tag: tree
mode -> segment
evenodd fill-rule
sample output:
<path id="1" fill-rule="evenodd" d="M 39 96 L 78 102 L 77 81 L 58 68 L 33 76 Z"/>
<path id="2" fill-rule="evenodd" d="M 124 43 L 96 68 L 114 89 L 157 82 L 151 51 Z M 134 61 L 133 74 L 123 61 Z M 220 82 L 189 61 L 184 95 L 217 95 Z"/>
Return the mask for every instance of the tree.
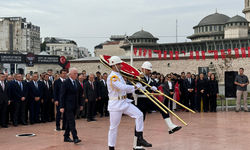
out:
<path id="1" fill-rule="evenodd" d="M 40 52 L 45 51 L 46 51 L 46 42 L 45 41 L 41 44 L 40 45 Z"/>

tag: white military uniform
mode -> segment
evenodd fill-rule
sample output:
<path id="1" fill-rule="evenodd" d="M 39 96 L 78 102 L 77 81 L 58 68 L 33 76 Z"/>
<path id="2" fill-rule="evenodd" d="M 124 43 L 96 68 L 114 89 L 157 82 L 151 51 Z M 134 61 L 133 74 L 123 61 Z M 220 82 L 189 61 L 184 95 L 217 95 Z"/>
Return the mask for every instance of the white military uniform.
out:
<path id="1" fill-rule="evenodd" d="M 135 89 L 135 86 L 127 85 L 123 78 L 120 74 L 119 72 L 112 71 L 110 75 L 108 76 L 107 83 L 109 94 L 109 100 L 108 109 L 110 113 L 110 126 L 108 138 L 108 146 L 113 147 L 115 147 L 118 130 L 118 126 L 121 120 L 122 114 L 124 114 L 128 115 L 133 118 L 135 118 L 136 130 L 138 132 L 142 132 L 143 130 L 143 113 L 136 107 L 132 104 L 131 105 L 132 100 L 126 98 L 126 93 L 134 93 Z"/>

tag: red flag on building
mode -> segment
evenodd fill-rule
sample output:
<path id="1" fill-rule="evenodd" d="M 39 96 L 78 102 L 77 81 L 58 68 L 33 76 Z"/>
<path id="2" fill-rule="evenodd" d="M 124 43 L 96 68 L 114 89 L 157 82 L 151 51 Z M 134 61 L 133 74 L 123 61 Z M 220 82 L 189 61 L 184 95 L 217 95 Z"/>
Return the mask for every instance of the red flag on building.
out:
<path id="1" fill-rule="evenodd" d="M 194 60 L 193 59 L 193 51 L 190 51 L 190 59 Z"/>
<path id="2" fill-rule="evenodd" d="M 234 49 L 235 53 L 235 57 L 238 58 L 239 58 L 239 52 L 238 48 L 236 48 Z"/>
<path id="3" fill-rule="evenodd" d="M 196 60 L 199 60 L 199 51 L 194 52 L 196 53 Z"/>
<path id="4" fill-rule="evenodd" d="M 185 52 L 186 51 L 182 51 L 180 52 L 184 54 L 185 57 Z"/>
<path id="5" fill-rule="evenodd" d="M 221 54 L 222 60 L 225 59 L 225 50 L 221 50 Z"/>
<path id="6" fill-rule="evenodd" d="M 218 51 L 216 50 L 214 50 L 214 56 L 215 60 L 218 60 Z"/>
<path id="7" fill-rule="evenodd" d="M 152 58 L 152 50 L 150 49 L 149 48 L 148 53 L 149 58 Z"/>
<path id="8" fill-rule="evenodd" d="M 248 57 L 250 57 L 250 47 L 248 47 Z"/>
<path id="9" fill-rule="evenodd" d="M 241 50 L 242 58 L 246 58 L 246 52 L 245 47 L 242 47 Z"/>
<path id="10" fill-rule="evenodd" d="M 208 50 L 208 53 L 213 53 L 215 51 L 213 50 Z"/>
<path id="11" fill-rule="evenodd" d="M 142 56 L 142 50 L 143 49 L 139 48 L 139 56 Z"/>
<path id="12" fill-rule="evenodd" d="M 231 55 L 231 49 L 227 49 L 228 56 L 229 55 Z"/>
<path id="13" fill-rule="evenodd" d="M 168 52 L 170 53 L 170 60 L 173 60 L 173 51 Z"/>
<path id="14" fill-rule="evenodd" d="M 158 56 L 160 60 L 161 58 L 162 51 L 160 50 L 158 50 Z"/>
<path id="15" fill-rule="evenodd" d="M 147 49 L 144 49 L 143 54 L 144 57 L 146 57 L 147 51 Z"/>
<path id="16" fill-rule="evenodd" d="M 201 51 L 202 53 L 202 60 L 205 60 L 205 51 Z"/>
<path id="17" fill-rule="evenodd" d="M 179 51 L 175 51 L 175 59 L 178 60 L 179 60 Z"/>
<path id="18" fill-rule="evenodd" d="M 167 51 L 164 51 L 164 59 L 167 59 Z"/>
<path id="19" fill-rule="evenodd" d="M 134 48 L 134 54 L 136 57 L 137 52 L 137 48 Z"/>

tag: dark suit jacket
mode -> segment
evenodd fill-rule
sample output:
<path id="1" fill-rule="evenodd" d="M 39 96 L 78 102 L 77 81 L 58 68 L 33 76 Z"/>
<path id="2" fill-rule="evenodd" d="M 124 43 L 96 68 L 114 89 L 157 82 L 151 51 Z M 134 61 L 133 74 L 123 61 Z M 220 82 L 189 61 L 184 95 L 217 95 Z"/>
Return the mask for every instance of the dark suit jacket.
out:
<path id="1" fill-rule="evenodd" d="M 200 93 L 201 90 L 204 90 L 205 94 L 207 91 L 206 92 L 207 89 L 207 80 L 206 79 L 202 79 L 204 80 L 202 84 L 200 79 L 198 80 L 197 81 L 197 93 Z"/>
<path id="2" fill-rule="evenodd" d="M 168 81 L 165 81 L 164 83 L 163 90 L 164 94 L 169 95 L 170 95 L 170 91 Z M 175 86 L 173 81 L 171 81 L 172 85 L 172 90 L 174 91 L 175 90 Z"/>
<path id="3" fill-rule="evenodd" d="M 29 89 L 29 93 L 31 97 L 31 98 L 33 101 L 35 97 L 40 97 L 40 101 L 42 99 L 43 93 L 43 87 L 41 83 L 42 82 L 37 82 L 38 84 L 38 90 L 37 90 L 33 81 L 30 81 L 28 84 Z"/>
<path id="4" fill-rule="evenodd" d="M 84 99 L 85 98 L 81 96 L 84 94 L 84 87 L 83 89 L 79 80 L 76 80 L 77 86 L 79 86 L 79 94 L 81 94 L 81 95 L 80 99 Z M 83 84 L 84 86 L 84 82 L 83 80 Z"/>
<path id="5" fill-rule="evenodd" d="M 10 100 L 13 100 L 13 95 L 11 94 L 12 92 L 12 84 L 16 82 L 17 81 L 13 80 L 9 82 L 9 96 Z"/>
<path id="6" fill-rule="evenodd" d="M 209 95 L 217 95 L 218 92 L 219 94 L 218 85 L 218 81 L 208 81 L 207 92 Z M 212 85 L 211 82 L 215 82 L 216 83 Z M 211 90 L 214 89 L 213 91 Z"/>
<path id="7" fill-rule="evenodd" d="M 99 97 L 103 98 L 107 98 L 108 97 L 108 93 L 107 84 L 103 83 L 106 81 L 102 80 L 100 82 L 99 80 L 98 89 Z"/>
<path id="8" fill-rule="evenodd" d="M 4 103 L 8 103 L 9 99 L 9 87 L 8 82 L 7 84 L 4 80 L 4 89 L 3 91 L 1 84 L 0 87 L 0 104 Z"/>
<path id="9" fill-rule="evenodd" d="M 60 78 L 54 81 L 54 88 L 53 95 L 54 101 L 58 101 L 60 104 L 60 98 L 61 90 L 61 86 L 62 82 Z"/>
<path id="10" fill-rule="evenodd" d="M 18 82 L 13 82 L 11 85 L 11 92 L 10 92 L 13 98 L 13 102 L 19 103 L 20 101 L 21 103 L 21 98 L 24 97 L 25 97 L 25 101 L 27 101 L 28 90 L 28 86 L 26 84 L 22 83 L 23 85 L 23 91 L 21 91 L 21 87 L 19 86 Z"/>
<path id="11" fill-rule="evenodd" d="M 79 91 L 80 88 L 77 83 L 79 81 L 75 81 L 75 82 L 77 86 L 77 87 L 76 91 L 70 79 L 67 79 L 62 83 L 61 88 L 60 104 L 59 102 L 60 106 L 60 108 L 64 108 L 66 111 L 69 110 L 76 110 L 77 108 L 77 104 L 78 102 L 79 106 L 83 106 L 82 101 L 81 102 L 80 97 L 83 95 L 79 93 L 80 89 Z"/>
<path id="12" fill-rule="evenodd" d="M 195 80 L 191 78 L 191 85 L 190 83 L 187 78 L 186 80 L 185 78 L 184 82 L 183 86 L 184 86 L 186 94 L 187 93 L 189 93 L 188 89 L 193 89 L 193 93 L 195 89 Z"/>
<path id="13" fill-rule="evenodd" d="M 42 99 L 45 101 L 47 101 L 53 99 L 53 96 L 52 83 L 49 79 L 48 81 L 49 89 L 47 87 L 45 83 L 46 82 L 41 82 L 41 84 L 43 88 L 43 95 Z"/>
<path id="14" fill-rule="evenodd" d="M 85 99 L 88 99 L 90 101 L 94 101 L 98 98 L 98 94 L 97 89 L 95 82 L 93 83 L 94 89 L 94 91 L 92 88 L 90 83 L 88 82 L 90 81 L 84 83 L 84 91 Z"/>
<path id="15" fill-rule="evenodd" d="M 156 84 L 157 84 L 155 80 L 151 78 L 148 79 L 148 81 L 145 77 L 143 78 L 142 78 L 145 82 L 146 83 L 148 84 L 148 82 L 150 86 L 155 86 L 156 88 Z M 153 92 L 149 87 L 142 83 L 142 86 L 146 86 L 146 90 L 150 92 L 151 94 Z M 139 90 L 135 90 L 135 93 L 141 95 L 145 95 Z M 150 79 L 150 84 L 149 82 Z"/>

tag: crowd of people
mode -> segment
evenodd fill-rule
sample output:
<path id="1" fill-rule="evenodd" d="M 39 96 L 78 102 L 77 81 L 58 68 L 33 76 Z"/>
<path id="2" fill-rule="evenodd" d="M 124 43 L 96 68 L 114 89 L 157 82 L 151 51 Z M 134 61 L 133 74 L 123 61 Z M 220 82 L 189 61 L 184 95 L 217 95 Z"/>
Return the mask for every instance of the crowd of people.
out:
<path id="1" fill-rule="evenodd" d="M 53 74 L 53 70 L 51 69 L 44 72 L 39 75 L 36 71 L 32 75 L 28 73 L 24 77 L 20 74 L 9 75 L 6 73 L 0 73 L 0 113 L 1 127 L 8 128 L 8 125 L 12 123 L 15 127 L 19 124 L 25 125 L 37 123 L 43 123 L 56 121 L 56 131 L 65 130 L 67 116 L 60 111 L 60 107 L 62 84 L 69 76 L 66 70 L 62 69 L 59 74 Z M 165 94 L 190 108 L 199 112 L 201 111 L 201 100 L 203 100 L 203 108 L 204 112 L 216 112 L 217 103 L 216 102 L 218 94 L 218 83 L 215 77 L 215 75 L 209 72 L 207 76 L 202 73 L 198 75 L 183 72 L 179 75 L 175 73 L 171 73 L 164 76 L 162 73 L 152 72 L 150 75 L 157 88 L 162 90 Z M 80 87 L 81 99 L 83 107 L 81 111 L 78 103 L 75 119 L 86 118 L 88 122 L 93 121 L 97 121 L 95 116 L 108 117 L 109 113 L 107 108 L 109 99 L 107 85 L 107 81 L 108 73 L 101 74 L 98 70 L 95 74 L 88 75 L 84 69 L 78 76 L 76 80 L 76 85 Z M 172 102 L 171 100 L 165 99 L 169 108 L 174 111 L 180 110 L 189 112 L 188 111 Z M 134 100 L 133 94 L 128 94 L 127 97 Z M 126 84 L 132 84 L 126 79 L 125 77 Z M 61 119 L 63 120 L 61 126 Z M 154 110 L 148 111 L 153 112 Z"/>

